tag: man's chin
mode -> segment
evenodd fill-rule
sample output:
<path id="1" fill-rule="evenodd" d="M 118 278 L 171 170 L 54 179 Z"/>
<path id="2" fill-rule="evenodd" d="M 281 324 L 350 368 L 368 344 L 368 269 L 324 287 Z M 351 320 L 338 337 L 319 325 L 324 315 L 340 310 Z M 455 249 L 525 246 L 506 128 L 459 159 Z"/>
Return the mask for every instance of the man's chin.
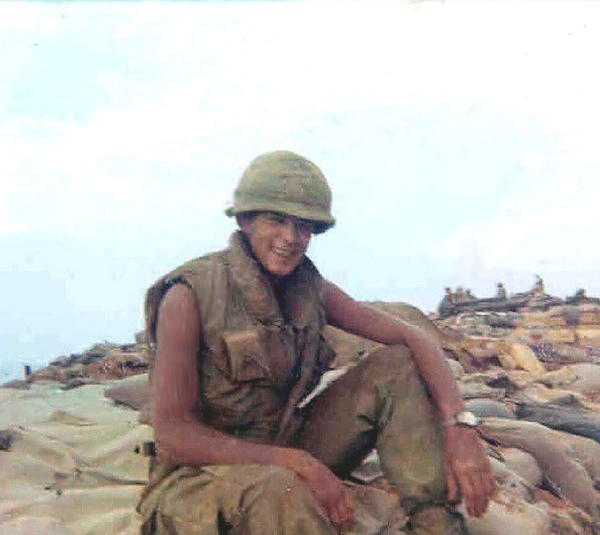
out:
<path id="1" fill-rule="evenodd" d="M 274 262 L 267 266 L 266 268 L 269 273 L 274 276 L 280 278 L 286 277 L 292 273 L 299 263 L 300 262 L 284 262 L 286 263 L 278 262 Z"/>

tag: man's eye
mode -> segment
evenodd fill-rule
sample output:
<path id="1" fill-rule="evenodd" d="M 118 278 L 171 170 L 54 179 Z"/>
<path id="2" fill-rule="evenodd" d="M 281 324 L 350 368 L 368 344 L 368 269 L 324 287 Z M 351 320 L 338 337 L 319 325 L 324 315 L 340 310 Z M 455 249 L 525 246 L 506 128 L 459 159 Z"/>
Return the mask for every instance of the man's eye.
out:
<path id="1" fill-rule="evenodd" d="M 313 226 L 312 222 L 304 220 L 298 220 L 296 223 L 296 227 L 299 232 L 307 234 L 312 233 L 313 227 Z"/>
<path id="2" fill-rule="evenodd" d="M 280 215 L 278 214 L 272 213 L 268 215 L 269 220 L 276 223 L 281 224 L 285 224 L 286 220 L 285 216 Z"/>

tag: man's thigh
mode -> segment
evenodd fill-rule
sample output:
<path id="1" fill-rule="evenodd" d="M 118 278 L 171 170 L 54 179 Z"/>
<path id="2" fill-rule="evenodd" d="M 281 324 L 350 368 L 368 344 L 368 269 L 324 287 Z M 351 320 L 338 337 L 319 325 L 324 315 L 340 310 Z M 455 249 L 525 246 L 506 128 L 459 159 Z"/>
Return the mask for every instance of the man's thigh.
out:
<path id="1" fill-rule="evenodd" d="M 323 392 L 313 399 L 307 407 L 307 422 L 297 436 L 295 445 L 306 450 L 344 477 L 358 464 L 371 449 L 382 446 L 381 441 L 396 442 L 408 445 L 412 436 L 418 436 L 424 428 L 429 435 L 435 436 L 438 416 L 408 348 L 402 345 L 378 347 L 344 375 L 336 380 Z"/>
<path id="2" fill-rule="evenodd" d="M 153 513 L 155 529 L 147 533 L 177 535 L 218 535 L 222 533 L 254 535 L 269 533 L 293 534 L 310 533 L 329 535 L 336 532 L 309 490 L 292 471 L 274 466 L 250 465 L 219 465 L 200 468 L 180 468 L 168 478 L 160 492 L 160 497 Z"/>

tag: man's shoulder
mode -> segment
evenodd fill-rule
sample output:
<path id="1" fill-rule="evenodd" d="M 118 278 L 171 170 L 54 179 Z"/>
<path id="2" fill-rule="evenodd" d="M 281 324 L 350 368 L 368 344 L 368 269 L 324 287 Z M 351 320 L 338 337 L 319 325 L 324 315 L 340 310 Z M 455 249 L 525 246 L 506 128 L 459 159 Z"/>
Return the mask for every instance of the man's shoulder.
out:
<path id="1" fill-rule="evenodd" d="M 223 266 L 226 264 L 227 253 L 227 249 L 208 253 L 194 258 L 187 261 L 171 271 L 169 275 L 174 273 L 185 274 L 201 274 L 204 272 L 208 272 Z"/>
<path id="2" fill-rule="evenodd" d="M 210 293 L 219 282 L 226 279 L 226 267 L 227 249 L 221 251 L 213 252 L 191 259 L 165 274 L 155 281 L 146 292 L 145 301 L 145 312 L 147 329 L 152 340 L 155 332 L 158 309 L 163 297 L 171 287 L 179 283 L 187 285 L 197 296 L 203 293 Z"/>
<path id="3" fill-rule="evenodd" d="M 204 279 L 209 279 L 226 266 L 227 249 L 218 251 L 212 252 L 191 259 L 181 264 L 175 268 L 164 274 L 153 283 L 148 290 L 147 297 L 151 299 L 155 294 L 158 301 L 166 290 L 176 283 L 181 282 L 193 288 L 198 282 Z"/>

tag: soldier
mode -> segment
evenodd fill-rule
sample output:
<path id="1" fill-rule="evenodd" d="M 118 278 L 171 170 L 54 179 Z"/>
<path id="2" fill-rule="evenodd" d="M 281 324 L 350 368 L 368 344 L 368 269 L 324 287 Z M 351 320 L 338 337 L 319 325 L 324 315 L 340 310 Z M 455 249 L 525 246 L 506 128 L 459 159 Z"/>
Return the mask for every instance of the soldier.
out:
<path id="1" fill-rule="evenodd" d="M 506 300 L 507 298 L 507 294 L 506 289 L 503 283 L 498 281 L 497 286 L 496 298 L 500 300 Z"/>
<path id="2" fill-rule="evenodd" d="M 539 274 L 535 274 L 535 282 L 534 286 L 532 290 L 532 294 L 535 296 L 540 296 L 545 294 L 545 286 L 544 282 L 542 278 Z"/>
<path id="3" fill-rule="evenodd" d="M 442 317 L 446 317 L 449 315 L 451 315 L 454 309 L 454 295 L 449 287 L 445 287 L 445 294 L 438 306 L 438 314 Z"/>
<path id="4" fill-rule="evenodd" d="M 459 286 L 456 290 L 455 295 L 455 299 L 457 303 L 462 303 L 467 301 L 468 299 L 467 295 L 463 287 Z"/>
<path id="5" fill-rule="evenodd" d="M 320 169 L 307 159 L 285 150 L 256 157 L 241 177 L 228 215 L 236 218 L 239 228 L 232 236 L 228 248 L 190 261 L 160 279 L 146 295 L 147 332 L 156 352 L 151 379 L 157 457 L 152 461 L 150 479 L 139 505 L 145 534 L 337 534 L 352 528 L 356 515 L 355 504 L 342 480 L 372 448 L 376 448 L 388 481 L 397 488 L 410 519 L 410 533 L 424 535 L 463 533 L 459 517 L 448 505 L 462 499 L 470 515 L 482 515 L 496 487 L 476 426 L 478 420 L 467 410 L 439 343 L 420 328 L 359 303 L 321 276 L 305 253 L 312 236 L 333 227 L 330 189 Z M 334 357 L 322 334 L 326 323 L 383 344 L 306 405 L 299 403 L 313 388 Z"/>

